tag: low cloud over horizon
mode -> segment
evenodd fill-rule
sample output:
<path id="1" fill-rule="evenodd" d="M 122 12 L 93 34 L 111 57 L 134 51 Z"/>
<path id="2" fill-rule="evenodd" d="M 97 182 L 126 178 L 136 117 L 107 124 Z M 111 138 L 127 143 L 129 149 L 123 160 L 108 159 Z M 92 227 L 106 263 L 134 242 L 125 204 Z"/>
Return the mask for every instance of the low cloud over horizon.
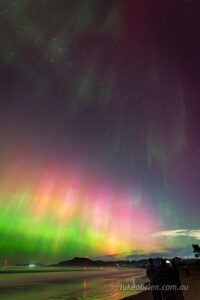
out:
<path id="1" fill-rule="evenodd" d="M 176 230 L 168 230 L 156 232 L 151 234 L 152 237 L 161 237 L 165 236 L 169 238 L 172 238 L 180 236 L 185 236 L 194 238 L 198 240 L 200 240 L 200 229 L 195 230 L 183 229 L 178 229 Z"/>

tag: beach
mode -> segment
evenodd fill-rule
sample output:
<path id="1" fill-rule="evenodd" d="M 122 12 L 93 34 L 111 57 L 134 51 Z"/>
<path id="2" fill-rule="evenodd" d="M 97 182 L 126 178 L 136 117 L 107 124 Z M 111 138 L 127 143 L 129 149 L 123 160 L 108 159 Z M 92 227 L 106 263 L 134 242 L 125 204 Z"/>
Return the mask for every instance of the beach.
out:
<path id="1" fill-rule="evenodd" d="M 70 268 L 59 272 L 33 272 L 15 273 L 15 272 L 0 274 L 0 281 L 1 299 L 8 300 L 22 300 L 27 299 L 32 300 L 39 299 L 37 300 L 46 299 L 72 299 L 80 299 L 84 298 L 88 300 L 96 299 L 101 300 L 109 299 L 110 300 L 117 300 L 138 292 L 136 291 L 126 291 L 120 290 L 120 285 L 129 283 L 130 285 L 133 281 L 137 284 L 142 284 L 144 281 L 145 269 L 139 268 L 109 268 L 87 268 L 87 270 L 75 270 Z"/>
<path id="2" fill-rule="evenodd" d="M 9 274 L 3 274 L 3 277 L 1 273 L 0 288 L 9 288 L 33 285 L 66 282 L 70 282 L 76 280 L 88 279 L 98 277 L 105 277 L 116 278 L 120 277 L 122 279 L 126 278 L 130 278 L 134 273 L 134 278 L 141 277 L 145 275 L 145 270 L 137 268 L 107 268 L 95 270 L 88 268 L 87 270 L 77 271 L 76 270 L 70 271 L 71 270 L 60 272 L 47 272 L 43 273 L 33 272 L 21 273 L 21 274 L 13 272 Z M 18 274 L 18 276 L 14 275 Z"/>
<path id="3" fill-rule="evenodd" d="M 120 291 L 120 284 L 123 283 L 124 285 L 133 283 L 133 278 L 135 284 L 144 284 L 149 280 L 145 279 L 145 276 L 146 269 L 136 268 L 109 268 L 99 269 L 89 268 L 86 270 L 67 270 L 60 272 L 56 272 L 36 273 L 32 272 L 24 273 L 20 273 L 0 274 L 1 279 L 0 282 L 1 295 L 7 300 L 13 299 L 14 296 L 16 300 L 26 299 L 27 294 L 30 300 L 35 299 L 46 299 L 46 297 L 60 297 L 66 299 L 71 296 L 74 299 L 79 299 L 80 297 L 91 300 L 95 297 L 95 299 L 126 300 L 153 300 L 151 291 L 147 291 L 139 292 L 135 290 L 129 291 Z M 199 300 L 200 290 L 200 271 L 198 266 L 193 266 L 189 267 L 190 273 L 188 277 L 183 267 L 180 267 L 180 276 L 181 284 L 188 287 L 188 291 L 183 291 L 184 300 Z"/>

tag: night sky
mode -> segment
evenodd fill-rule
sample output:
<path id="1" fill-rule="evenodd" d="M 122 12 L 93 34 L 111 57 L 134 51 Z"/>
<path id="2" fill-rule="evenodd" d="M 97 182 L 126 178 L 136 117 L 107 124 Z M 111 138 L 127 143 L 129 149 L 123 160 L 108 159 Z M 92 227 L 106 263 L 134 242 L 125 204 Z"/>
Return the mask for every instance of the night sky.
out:
<path id="1" fill-rule="evenodd" d="M 141 0 L 76 0 L 2 0 L 0 4 L 0 177 L 0 262 L 7 258 L 9 263 L 33 261 L 53 262 L 78 256 L 109 259 L 132 259 L 151 256 L 193 256 L 191 244 L 200 242 L 200 184 L 200 103 L 200 4 L 198 0 Z"/>

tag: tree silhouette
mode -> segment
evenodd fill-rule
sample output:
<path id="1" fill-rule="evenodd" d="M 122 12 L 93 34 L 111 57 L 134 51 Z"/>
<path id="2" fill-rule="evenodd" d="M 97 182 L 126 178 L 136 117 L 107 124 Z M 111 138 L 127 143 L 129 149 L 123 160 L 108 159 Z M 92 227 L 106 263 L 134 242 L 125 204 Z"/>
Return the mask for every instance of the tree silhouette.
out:
<path id="1" fill-rule="evenodd" d="M 196 258 L 200 257 L 200 249 L 199 245 L 195 244 L 192 245 L 193 249 L 193 253 L 194 253 Z"/>

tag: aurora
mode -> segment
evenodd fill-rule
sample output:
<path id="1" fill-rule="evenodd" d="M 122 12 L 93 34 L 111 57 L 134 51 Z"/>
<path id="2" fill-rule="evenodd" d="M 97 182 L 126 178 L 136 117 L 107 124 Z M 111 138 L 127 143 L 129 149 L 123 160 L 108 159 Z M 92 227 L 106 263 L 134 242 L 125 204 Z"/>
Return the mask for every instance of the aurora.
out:
<path id="1" fill-rule="evenodd" d="M 66 1 L 8 1 L 0 3 L 1 40 L 0 61 L 0 84 L 1 92 L 0 115 L 0 264 L 5 260 L 10 264 L 30 262 L 53 263 L 78 256 L 96 259 L 134 259 L 152 257 L 193 256 L 191 244 L 199 244 L 199 151 L 200 147 L 199 114 L 199 34 L 197 26 L 189 20 L 197 20 L 197 4 L 193 1 L 155 1 L 155 5 L 147 1 L 104 1 L 100 0 Z"/>

